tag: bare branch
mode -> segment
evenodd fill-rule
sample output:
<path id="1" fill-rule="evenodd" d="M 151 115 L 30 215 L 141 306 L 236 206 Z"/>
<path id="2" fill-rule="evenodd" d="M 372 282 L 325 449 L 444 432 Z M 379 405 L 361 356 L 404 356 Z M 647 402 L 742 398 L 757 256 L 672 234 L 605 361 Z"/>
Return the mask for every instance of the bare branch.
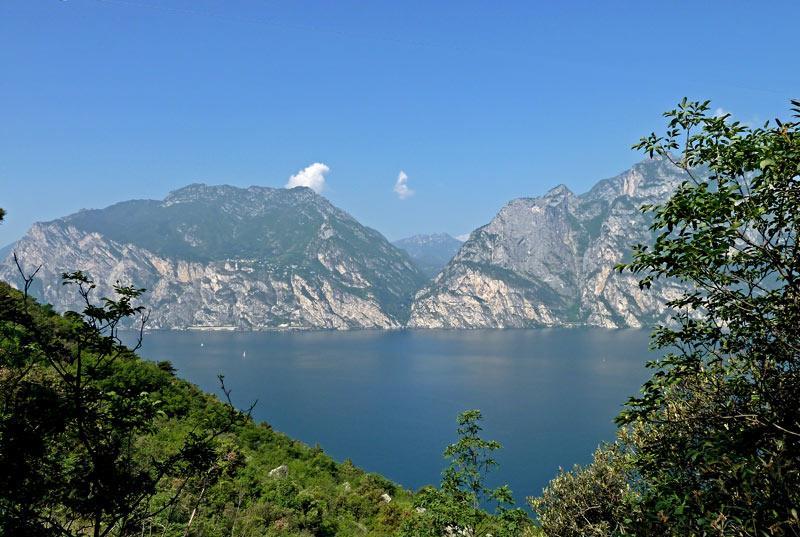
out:
<path id="1" fill-rule="evenodd" d="M 29 289 L 33 282 L 36 275 L 42 267 L 41 263 L 30 275 L 26 275 L 26 274 L 17 255 L 16 250 L 13 253 L 13 258 L 19 273 L 23 279 L 24 285 L 23 291 L 24 301 L 24 306 L 27 312 L 27 304 L 29 292 Z"/>

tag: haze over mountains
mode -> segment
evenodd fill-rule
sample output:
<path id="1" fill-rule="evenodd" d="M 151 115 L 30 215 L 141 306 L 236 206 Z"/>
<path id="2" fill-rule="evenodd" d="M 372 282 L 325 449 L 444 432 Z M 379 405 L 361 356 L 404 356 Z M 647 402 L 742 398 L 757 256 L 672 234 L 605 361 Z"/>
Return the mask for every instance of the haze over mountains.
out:
<path id="1" fill-rule="evenodd" d="M 150 328 L 266 329 L 459 328 L 588 325 L 611 327 L 648 325 L 664 315 L 664 302 L 679 291 L 674 285 L 660 285 L 655 292 L 641 293 L 635 276 L 612 271 L 636 242 L 650 242 L 649 220 L 638 210 L 643 203 L 664 202 L 683 178 L 662 160 L 648 160 L 616 177 L 597 183 L 589 192 L 577 196 L 561 185 L 541 197 L 511 200 L 490 223 L 473 231 L 465 244 L 445 234 L 417 236 L 390 243 L 378 232 L 363 225 L 308 188 L 281 189 L 193 184 L 169 194 L 164 200 L 132 200 L 98 210 L 86 210 L 49 222 L 35 224 L 14 247 L 27 268 L 42 265 L 32 293 L 61 310 L 78 308 L 74 291 L 60 284 L 62 271 L 86 271 L 98 282 L 97 297 L 111 294 L 114 281 L 146 288 L 145 305 L 151 309 Z M 9 251 L 0 264 L 0 278 L 18 284 L 20 280 Z"/>
<path id="2" fill-rule="evenodd" d="M 14 243 L 11 243 L 6 245 L 2 247 L 0 247 L 0 259 L 4 259 L 5 258 L 9 255 L 13 253 Z"/>
<path id="3" fill-rule="evenodd" d="M 438 233 L 434 234 L 422 234 L 395 241 L 392 244 L 406 252 L 425 275 L 431 278 L 437 275 L 455 255 L 461 247 L 463 242 L 445 233 Z"/>

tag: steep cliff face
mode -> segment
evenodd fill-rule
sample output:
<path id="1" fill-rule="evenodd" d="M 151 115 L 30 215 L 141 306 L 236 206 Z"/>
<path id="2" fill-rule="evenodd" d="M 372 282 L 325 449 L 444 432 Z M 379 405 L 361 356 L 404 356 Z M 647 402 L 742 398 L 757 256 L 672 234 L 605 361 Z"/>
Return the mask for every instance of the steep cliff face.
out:
<path id="1" fill-rule="evenodd" d="M 392 244 L 406 252 L 425 275 L 431 278 L 438 274 L 460 249 L 462 242 L 445 233 L 416 235 L 395 241 Z"/>
<path id="2" fill-rule="evenodd" d="M 490 223 L 474 231 L 453 259 L 433 281 L 416 295 L 409 323 L 411 327 L 446 328 L 513 327 L 575 325 L 590 325 L 608 327 L 637 327 L 649 324 L 665 315 L 665 301 L 678 295 L 679 288 L 673 284 L 659 284 L 646 293 L 640 290 L 635 275 L 616 273 L 612 267 L 624 260 L 633 244 L 650 242 L 649 219 L 638 210 L 643 204 L 664 202 L 684 178 L 669 164 L 660 160 L 649 160 L 616 177 L 602 181 L 585 194 L 577 196 L 561 185 L 540 198 L 518 198 L 506 205 Z"/>
<path id="3" fill-rule="evenodd" d="M 98 284 L 97 296 L 110 295 L 114 281 L 146 288 L 145 303 L 151 310 L 150 328 L 185 328 L 189 327 L 257 329 L 274 328 L 397 328 L 406 323 L 411 297 L 425 279 L 405 253 L 392 246 L 379 232 L 365 227 L 309 189 L 238 188 L 227 186 L 191 185 L 170 194 L 164 201 L 140 200 L 125 202 L 100 210 L 83 211 L 55 221 L 37 224 L 14 246 L 27 268 L 42 265 L 32 292 L 61 310 L 78 308 L 74 290 L 61 286 L 60 273 L 80 269 L 90 274 Z M 20 283 L 14 263 L 8 255 L 0 267 L 0 279 Z"/>

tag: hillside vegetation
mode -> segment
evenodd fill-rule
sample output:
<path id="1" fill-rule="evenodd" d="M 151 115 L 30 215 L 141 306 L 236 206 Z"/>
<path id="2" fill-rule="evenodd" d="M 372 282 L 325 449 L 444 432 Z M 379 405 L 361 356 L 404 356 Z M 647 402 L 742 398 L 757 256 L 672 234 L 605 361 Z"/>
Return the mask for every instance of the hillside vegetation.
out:
<path id="1" fill-rule="evenodd" d="M 119 535 L 128 534 L 185 535 L 190 521 L 192 535 L 391 535 L 412 512 L 410 493 L 376 474 L 368 474 L 347 462 L 338 464 L 317 447 L 309 447 L 273 430 L 267 423 L 257 423 L 223 401 L 174 376 L 170 363 L 149 363 L 110 339 L 89 339 L 85 321 L 73 316 L 61 316 L 0 282 L 0 392 L 3 396 L 0 428 L 0 535 Z M 77 354 L 82 353 L 82 385 L 76 387 Z M 107 325 L 110 319 L 97 312 L 97 326 Z"/>
<path id="2" fill-rule="evenodd" d="M 458 429 L 463 441 L 447 449 L 444 455 L 452 460 L 441 489 L 426 487 L 415 495 L 377 474 L 366 473 L 347 461 L 338 464 L 317 447 L 310 447 L 251 419 L 249 411 L 237 411 L 230 402 L 230 391 L 220 376 L 221 400 L 176 377 L 170 362 L 149 363 L 120 342 L 118 328 L 135 316 L 144 324 L 148 313 L 135 303 L 144 290 L 117 285 L 115 298 L 92 303 L 94 285 L 88 276 L 79 272 L 64 275 L 64 283 L 73 286 L 85 303 L 84 311 L 59 315 L 49 306 L 40 305 L 23 292 L 0 281 L 0 535 L 151 535 L 312 536 L 366 536 L 439 534 L 447 528 L 480 528 L 497 536 L 514 536 L 532 525 L 523 511 L 511 508 L 511 494 L 503 488 L 496 496 L 481 484 L 487 466 L 480 469 L 463 458 L 465 448 L 500 445 L 480 439 L 479 412 L 470 414 L 470 429 Z M 479 505 L 479 499 L 499 502 L 497 516 L 488 515 Z"/>

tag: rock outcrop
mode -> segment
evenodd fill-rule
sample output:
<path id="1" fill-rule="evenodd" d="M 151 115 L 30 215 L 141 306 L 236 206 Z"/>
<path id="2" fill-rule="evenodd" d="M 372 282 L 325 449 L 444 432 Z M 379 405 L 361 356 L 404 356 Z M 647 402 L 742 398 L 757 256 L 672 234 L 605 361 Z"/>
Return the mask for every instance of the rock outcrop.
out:
<path id="1" fill-rule="evenodd" d="M 284 464 L 277 467 L 269 471 L 268 474 L 269 477 L 278 478 L 283 478 L 288 476 L 288 466 Z"/>

